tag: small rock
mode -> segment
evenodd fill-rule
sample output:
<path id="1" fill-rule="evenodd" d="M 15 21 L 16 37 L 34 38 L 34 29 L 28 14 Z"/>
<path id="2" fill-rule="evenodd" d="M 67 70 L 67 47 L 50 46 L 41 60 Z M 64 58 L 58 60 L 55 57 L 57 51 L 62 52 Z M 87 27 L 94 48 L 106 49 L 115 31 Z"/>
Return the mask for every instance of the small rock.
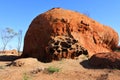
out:
<path id="1" fill-rule="evenodd" d="M 18 59 L 10 63 L 8 66 L 13 66 L 18 67 L 29 66 L 34 66 L 38 64 L 39 63 L 37 59 L 33 58 L 20 58 L 22 59 Z M 34 64 L 35 65 L 33 65 L 33 64 Z"/>
<path id="2" fill-rule="evenodd" d="M 39 68 L 41 67 L 35 69 L 31 71 L 30 72 L 30 73 L 35 74 L 40 73 L 38 72 L 44 71 L 45 68 Z"/>

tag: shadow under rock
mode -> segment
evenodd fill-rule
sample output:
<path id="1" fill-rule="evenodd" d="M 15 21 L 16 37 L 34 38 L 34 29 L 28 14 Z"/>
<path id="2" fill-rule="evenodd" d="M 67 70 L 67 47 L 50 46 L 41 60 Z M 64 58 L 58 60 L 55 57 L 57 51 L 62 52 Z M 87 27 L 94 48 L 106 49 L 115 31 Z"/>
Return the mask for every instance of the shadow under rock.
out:
<path id="1" fill-rule="evenodd" d="M 119 68 L 115 68 L 107 67 L 96 66 L 98 67 L 90 65 L 89 60 L 90 59 L 87 60 L 83 60 L 85 61 L 80 62 L 80 66 L 81 64 L 84 68 L 91 69 L 108 69 L 112 70 L 116 69 L 120 70 Z"/>
<path id="2" fill-rule="evenodd" d="M 0 55 L 0 61 L 13 61 L 19 58 L 19 56 L 11 55 Z"/>
<path id="3" fill-rule="evenodd" d="M 84 68 L 91 69 L 103 69 L 103 68 L 91 66 L 89 63 L 89 59 L 87 60 L 83 60 L 85 61 L 80 62 L 80 66 L 81 64 Z"/>
<path id="4" fill-rule="evenodd" d="M 93 68 L 89 65 L 89 60 L 85 60 L 81 62 L 80 61 L 80 65 L 81 65 L 85 68 L 89 69 Z"/>

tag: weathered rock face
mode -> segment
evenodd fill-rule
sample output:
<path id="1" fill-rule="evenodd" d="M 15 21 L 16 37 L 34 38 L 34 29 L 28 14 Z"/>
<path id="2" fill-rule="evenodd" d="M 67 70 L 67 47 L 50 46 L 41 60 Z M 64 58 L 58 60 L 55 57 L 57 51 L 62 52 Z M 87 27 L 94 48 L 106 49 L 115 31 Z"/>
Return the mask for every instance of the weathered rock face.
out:
<path id="1" fill-rule="evenodd" d="M 72 38 L 68 36 L 54 36 L 56 37 L 51 37 L 53 38 L 49 41 L 48 46 L 47 48 L 46 46 L 46 53 L 50 54 L 52 58 L 52 59 L 57 60 L 59 60 L 63 58 L 70 58 L 74 59 L 74 57 L 77 57 L 82 54 L 88 55 L 88 53 L 86 49 L 80 45 L 78 41 L 73 38 Z"/>
<path id="2" fill-rule="evenodd" d="M 89 55 L 93 55 L 95 53 L 102 52 L 106 52 L 110 51 L 115 47 L 118 45 L 118 34 L 111 28 L 107 26 L 105 26 L 91 19 L 86 16 L 74 11 L 66 10 L 59 8 L 54 8 L 42 14 L 41 14 L 34 19 L 30 25 L 28 30 L 25 36 L 24 42 L 24 46 L 23 53 L 21 57 L 33 57 L 37 58 L 41 61 L 49 61 L 51 60 L 51 56 L 49 52 L 46 51 L 46 49 L 49 45 L 50 40 L 51 40 L 53 36 L 54 38 L 58 36 L 66 36 L 72 39 L 72 38 L 78 41 L 79 46 L 83 47 L 88 51 Z M 82 50 L 83 52 L 85 51 L 83 50 Z"/>
<path id="3" fill-rule="evenodd" d="M 113 68 L 111 69 L 115 68 L 120 69 L 120 53 L 111 52 L 107 52 L 105 53 L 99 53 L 95 54 L 90 58 L 89 63 L 90 65 L 96 68 Z"/>

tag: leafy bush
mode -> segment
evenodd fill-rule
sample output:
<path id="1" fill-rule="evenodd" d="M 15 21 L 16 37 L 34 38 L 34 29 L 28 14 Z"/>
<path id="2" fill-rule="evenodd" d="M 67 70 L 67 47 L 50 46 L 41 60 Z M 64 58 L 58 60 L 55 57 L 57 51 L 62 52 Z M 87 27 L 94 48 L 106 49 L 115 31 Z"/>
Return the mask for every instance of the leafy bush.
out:
<path id="1" fill-rule="evenodd" d="M 60 70 L 61 69 L 57 67 L 53 67 L 51 66 L 47 68 L 47 71 L 50 73 L 59 72 Z"/>
<path id="2" fill-rule="evenodd" d="M 5 66 L 0 66 L 0 69 L 5 69 Z"/>
<path id="3" fill-rule="evenodd" d="M 30 80 L 29 76 L 25 73 L 23 75 L 23 80 Z"/>

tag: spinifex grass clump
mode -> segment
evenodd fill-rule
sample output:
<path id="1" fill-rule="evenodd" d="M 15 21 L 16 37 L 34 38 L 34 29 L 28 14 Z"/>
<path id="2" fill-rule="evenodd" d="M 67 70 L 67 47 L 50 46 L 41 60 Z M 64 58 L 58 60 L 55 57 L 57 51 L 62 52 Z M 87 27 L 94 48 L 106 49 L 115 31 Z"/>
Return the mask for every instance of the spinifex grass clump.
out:
<path id="1" fill-rule="evenodd" d="M 59 72 L 60 70 L 60 68 L 51 66 L 47 68 L 47 71 L 50 73 Z"/>
<path id="2" fill-rule="evenodd" d="M 21 80 L 31 80 L 29 76 L 25 73 L 23 75 L 23 79 Z"/>

